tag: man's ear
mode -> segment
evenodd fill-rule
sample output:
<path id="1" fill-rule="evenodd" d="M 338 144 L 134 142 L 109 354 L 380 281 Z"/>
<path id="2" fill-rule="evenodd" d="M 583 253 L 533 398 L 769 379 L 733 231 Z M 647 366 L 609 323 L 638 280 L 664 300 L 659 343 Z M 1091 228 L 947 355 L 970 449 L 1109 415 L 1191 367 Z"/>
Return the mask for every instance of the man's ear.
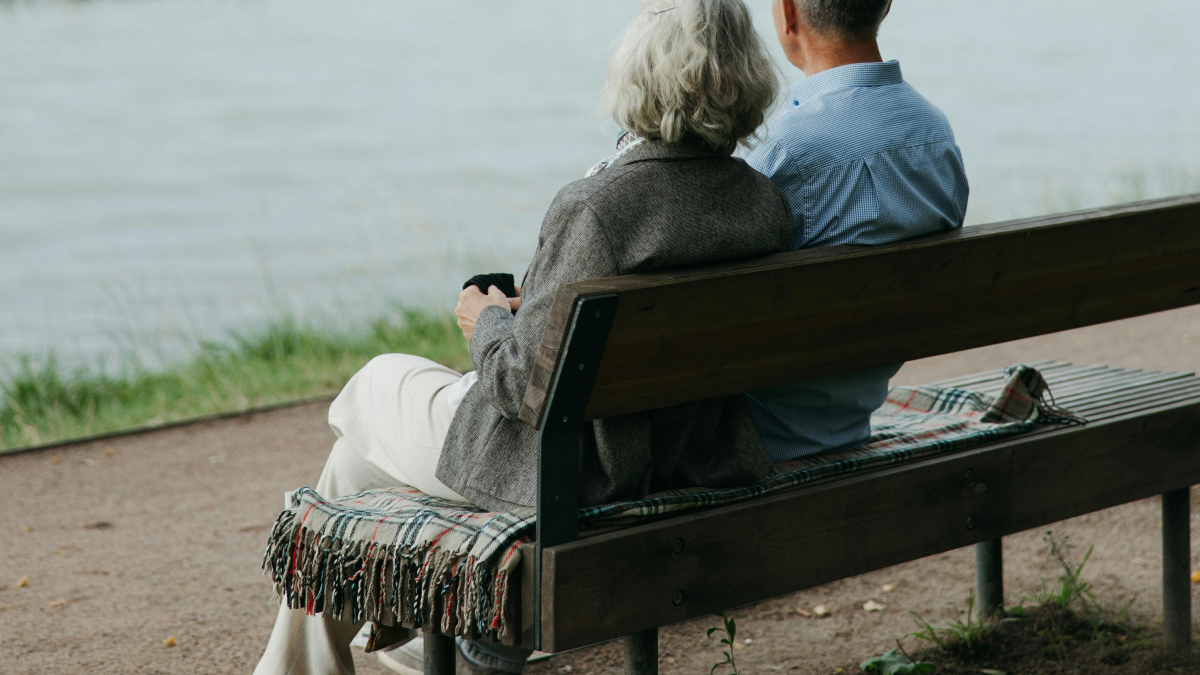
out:
<path id="1" fill-rule="evenodd" d="M 888 0 L 888 2 L 884 12 L 882 18 L 886 18 L 890 12 L 891 8 L 892 8 L 893 0 Z"/>
<path id="2" fill-rule="evenodd" d="M 798 9 L 794 0 L 778 0 L 781 6 L 781 10 L 787 33 L 796 34 L 799 32 L 797 23 L 799 22 Z"/>

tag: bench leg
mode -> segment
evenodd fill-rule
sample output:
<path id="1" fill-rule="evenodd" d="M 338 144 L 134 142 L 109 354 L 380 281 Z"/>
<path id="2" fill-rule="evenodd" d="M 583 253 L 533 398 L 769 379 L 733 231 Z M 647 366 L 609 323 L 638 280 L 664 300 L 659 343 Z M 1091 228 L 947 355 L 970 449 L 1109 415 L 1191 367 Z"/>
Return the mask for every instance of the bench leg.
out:
<path id="1" fill-rule="evenodd" d="M 654 628 L 629 635 L 625 638 L 626 670 L 627 675 L 658 675 L 658 629 Z"/>
<path id="2" fill-rule="evenodd" d="M 429 628 L 423 630 L 424 675 L 453 675 L 456 671 L 456 654 L 457 648 L 453 637 L 441 634 Z"/>
<path id="3" fill-rule="evenodd" d="M 1190 521 L 1190 490 L 1186 488 L 1162 494 L 1163 609 L 1164 618 L 1165 647 L 1168 652 L 1179 655 L 1190 654 L 1191 642 Z"/>
<path id="4" fill-rule="evenodd" d="M 1003 571 L 1002 542 L 1001 537 L 976 544 L 975 550 L 976 566 L 976 593 L 979 605 L 979 617 L 984 618 L 991 617 L 1003 609 L 1004 592 L 1003 587 Z"/>

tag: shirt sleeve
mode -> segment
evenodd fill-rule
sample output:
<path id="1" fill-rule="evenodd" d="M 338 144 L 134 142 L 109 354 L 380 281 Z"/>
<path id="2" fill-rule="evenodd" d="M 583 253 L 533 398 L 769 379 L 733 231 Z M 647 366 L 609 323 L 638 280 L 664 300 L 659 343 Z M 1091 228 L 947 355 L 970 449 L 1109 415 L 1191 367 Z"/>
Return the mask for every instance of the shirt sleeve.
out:
<path id="1" fill-rule="evenodd" d="M 805 220 L 806 211 L 805 188 L 805 175 L 797 161 L 792 158 L 785 147 L 768 137 L 752 149 L 744 158 L 748 165 L 766 176 L 779 188 L 788 204 L 792 218 L 792 233 L 791 240 L 792 248 L 799 248 L 806 239 Z"/>
<path id="2" fill-rule="evenodd" d="M 471 354 L 479 375 L 479 383 L 487 399 L 506 419 L 518 419 L 526 389 L 533 372 L 542 337 L 559 287 L 563 284 L 618 274 L 611 248 L 598 219 L 584 202 L 553 205 L 543 225 L 543 234 L 522 288 L 522 305 L 516 316 L 496 305 L 485 307 L 479 316 L 470 341 Z"/>

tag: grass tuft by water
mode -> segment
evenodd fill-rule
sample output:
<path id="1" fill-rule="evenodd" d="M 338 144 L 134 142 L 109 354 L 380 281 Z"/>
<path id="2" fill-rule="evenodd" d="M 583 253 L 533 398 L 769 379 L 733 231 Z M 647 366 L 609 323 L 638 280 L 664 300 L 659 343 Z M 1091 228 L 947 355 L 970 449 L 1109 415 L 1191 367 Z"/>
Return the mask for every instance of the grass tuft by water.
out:
<path id="1" fill-rule="evenodd" d="M 470 369 L 470 354 L 452 316 L 401 309 L 393 318 L 380 318 L 341 330 L 316 322 L 282 317 L 257 332 L 232 334 L 227 342 L 204 342 L 189 360 L 160 369 L 149 369 L 132 362 L 113 373 L 99 367 L 64 369 L 53 356 L 39 360 L 23 356 L 0 381 L 0 451 L 133 428 L 162 424 L 337 393 L 349 378 L 372 358 L 384 353 L 407 353 L 426 357 L 460 371 Z"/>

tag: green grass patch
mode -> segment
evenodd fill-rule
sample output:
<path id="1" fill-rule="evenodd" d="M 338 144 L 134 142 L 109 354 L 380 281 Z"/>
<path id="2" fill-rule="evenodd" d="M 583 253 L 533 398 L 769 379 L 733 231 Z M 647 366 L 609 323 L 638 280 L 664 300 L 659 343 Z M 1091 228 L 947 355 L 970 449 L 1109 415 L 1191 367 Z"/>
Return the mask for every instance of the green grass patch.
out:
<path id="1" fill-rule="evenodd" d="M 932 672 L 965 675 L 983 673 L 1054 673 L 1058 675 L 1087 675 L 1180 672 L 1185 664 L 1159 650 L 1158 632 L 1146 626 L 1135 626 L 1127 619 L 1132 600 L 1115 610 L 1097 599 L 1092 584 L 1083 576 L 1092 552 L 1091 547 L 1079 558 L 1066 537 L 1047 531 L 1048 558 L 1059 574 L 1054 582 L 1043 580 L 1039 591 L 1021 599 L 1029 605 L 1017 605 L 996 616 L 981 620 L 974 618 L 974 598 L 969 599 L 965 619 L 943 626 L 931 625 L 914 612 L 920 630 L 911 636 L 932 644 L 914 656 L 936 667 Z M 1190 666 L 1186 673 L 1200 672 Z M 886 661 L 893 653 L 879 658 Z"/>
<path id="2" fill-rule="evenodd" d="M 969 651 L 987 637 L 995 624 L 984 617 L 975 615 L 975 601 L 974 592 L 968 594 L 966 621 L 957 618 L 954 623 L 943 626 L 936 626 L 924 619 L 922 615 L 913 610 L 909 610 L 918 628 L 911 636 L 935 645 L 946 651 L 960 648 Z"/>
<path id="3" fill-rule="evenodd" d="M 63 369 L 52 356 L 41 361 L 22 357 L 0 383 L 0 451 L 133 428 L 156 425 L 337 393 L 353 374 L 375 356 L 387 353 L 405 353 L 423 356 L 463 372 L 472 366 L 468 348 L 452 316 L 399 309 L 395 317 L 376 319 L 349 329 L 335 329 L 313 322 L 278 319 L 259 332 L 233 335 L 225 343 L 204 342 L 189 360 L 162 369 L 149 369 L 133 363 L 112 374 L 100 368 Z"/>

